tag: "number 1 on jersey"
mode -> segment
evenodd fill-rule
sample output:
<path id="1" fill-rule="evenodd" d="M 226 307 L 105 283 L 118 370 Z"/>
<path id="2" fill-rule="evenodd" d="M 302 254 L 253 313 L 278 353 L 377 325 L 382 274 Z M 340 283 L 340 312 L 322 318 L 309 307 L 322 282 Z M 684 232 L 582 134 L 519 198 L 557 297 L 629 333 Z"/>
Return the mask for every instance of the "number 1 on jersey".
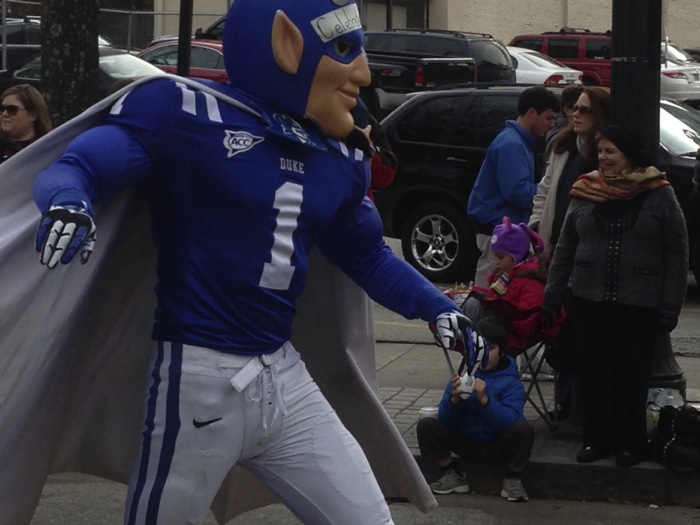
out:
<path id="1" fill-rule="evenodd" d="M 278 210 L 274 235 L 273 245 L 271 251 L 271 261 L 265 263 L 259 285 L 264 288 L 282 290 L 287 290 L 290 285 L 295 269 L 290 262 L 294 252 L 293 235 L 297 227 L 297 221 L 303 199 L 303 189 L 302 185 L 286 182 L 276 191 L 273 207 Z"/>

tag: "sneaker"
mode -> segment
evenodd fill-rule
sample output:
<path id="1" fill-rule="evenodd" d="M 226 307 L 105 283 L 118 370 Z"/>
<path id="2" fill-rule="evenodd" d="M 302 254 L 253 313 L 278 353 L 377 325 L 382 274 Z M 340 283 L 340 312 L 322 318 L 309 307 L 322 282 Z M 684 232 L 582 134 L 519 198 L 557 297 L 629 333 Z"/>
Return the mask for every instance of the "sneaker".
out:
<path id="1" fill-rule="evenodd" d="M 503 481 L 501 496 L 511 502 L 528 502 L 528 495 L 521 483 L 520 479 L 516 478 L 505 478 Z"/>
<path id="2" fill-rule="evenodd" d="M 456 473 L 454 470 L 450 469 L 443 474 L 442 477 L 435 482 L 430 484 L 430 487 L 433 493 L 443 495 L 453 493 L 468 493 L 470 489 L 465 475 Z"/>

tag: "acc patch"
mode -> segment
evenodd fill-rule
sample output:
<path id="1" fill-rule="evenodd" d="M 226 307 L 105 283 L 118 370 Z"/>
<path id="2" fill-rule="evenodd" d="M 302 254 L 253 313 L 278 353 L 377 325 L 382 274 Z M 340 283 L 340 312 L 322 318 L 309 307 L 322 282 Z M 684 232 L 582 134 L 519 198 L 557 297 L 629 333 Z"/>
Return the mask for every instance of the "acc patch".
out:
<path id="1" fill-rule="evenodd" d="M 251 133 L 244 131 L 235 131 L 225 130 L 225 137 L 223 141 L 224 146 L 226 147 L 228 151 L 227 158 L 230 158 L 240 153 L 248 151 L 256 145 L 264 140 L 264 138 L 253 135 Z"/>

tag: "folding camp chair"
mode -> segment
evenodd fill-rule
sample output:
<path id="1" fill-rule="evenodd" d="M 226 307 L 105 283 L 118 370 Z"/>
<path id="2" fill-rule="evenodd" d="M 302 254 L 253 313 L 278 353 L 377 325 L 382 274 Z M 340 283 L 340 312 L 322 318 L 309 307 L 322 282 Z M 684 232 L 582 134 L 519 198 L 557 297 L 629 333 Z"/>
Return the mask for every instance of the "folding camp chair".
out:
<path id="1" fill-rule="evenodd" d="M 528 402 L 547 425 L 550 431 L 556 431 L 558 427 L 557 409 L 559 396 L 558 390 L 557 371 L 553 368 L 553 393 L 550 401 L 546 396 L 541 383 L 543 379 L 539 376 L 544 375 L 543 366 L 545 362 L 545 353 L 551 341 L 543 338 L 529 347 L 518 351 L 514 357 L 522 355 L 522 362 L 519 370 L 521 381 L 527 385 L 525 389 Z M 512 350 L 509 355 L 513 355 Z"/>

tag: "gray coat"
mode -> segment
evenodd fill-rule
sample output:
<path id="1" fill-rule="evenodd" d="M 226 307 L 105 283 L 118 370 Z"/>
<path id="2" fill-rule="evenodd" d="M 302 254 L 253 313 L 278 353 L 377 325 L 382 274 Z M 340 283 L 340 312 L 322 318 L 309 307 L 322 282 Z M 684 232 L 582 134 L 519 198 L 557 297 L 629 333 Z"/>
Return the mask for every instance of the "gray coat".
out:
<path id="1" fill-rule="evenodd" d="M 676 317 L 680 312 L 686 291 L 688 267 L 688 238 L 683 214 L 671 186 L 668 185 L 649 191 L 641 204 L 636 220 L 630 225 L 630 216 L 626 217 L 627 227 L 611 228 L 612 222 L 601 217 L 594 202 L 578 198 L 571 200 L 549 272 L 545 293 L 545 304 L 549 306 L 562 306 L 568 280 L 575 296 L 589 301 L 615 303 L 640 307 L 658 308 L 663 317 Z"/>

